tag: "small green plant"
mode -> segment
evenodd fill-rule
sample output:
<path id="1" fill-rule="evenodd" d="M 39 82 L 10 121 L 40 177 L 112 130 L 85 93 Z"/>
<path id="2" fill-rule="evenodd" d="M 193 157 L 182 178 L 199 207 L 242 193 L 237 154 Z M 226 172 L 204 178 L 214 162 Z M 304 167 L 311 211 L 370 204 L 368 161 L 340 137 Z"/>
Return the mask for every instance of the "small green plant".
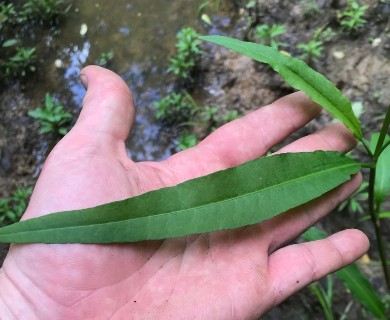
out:
<path id="1" fill-rule="evenodd" d="M 225 111 L 221 116 L 217 117 L 217 121 L 218 125 L 221 125 L 229 122 L 239 118 L 240 115 L 239 114 L 237 110 L 227 110 L 229 111 Z"/>
<path id="2" fill-rule="evenodd" d="M 11 3 L 5 4 L 7 3 L 2 2 L 1 4 L 0 2 L 0 31 L 5 23 L 11 24 L 14 24 L 17 20 L 17 13 L 13 4 Z"/>
<path id="3" fill-rule="evenodd" d="M 301 43 L 297 45 L 297 48 L 302 50 L 303 52 L 299 57 L 302 59 L 312 60 L 316 58 L 320 57 L 323 49 L 323 42 L 314 39 L 310 39 L 307 43 Z"/>
<path id="4" fill-rule="evenodd" d="M 0 67 L 3 76 L 10 77 L 16 77 L 20 76 L 22 77 L 26 76 L 30 72 L 34 72 L 35 70 L 36 52 L 36 48 L 31 48 L 17 47 L 15 54 L 9 57 L 4 60 L 0 60 Z M 3 42 L 2 47 L 7 47 L 10 40 Z"/>
<path id="5" fill-rule="evenodd" d="M 180 137 L 178 141 L 178 144 L 179 150 L 184 150 L 192 147 L 196 145 L 198 141 L 197 137 L 194 135 L 185 130 Z"/>
<path id="6" fill-rule="evenodd" d="M 350 212 L 363 214 L 364 210 L 362 206 L 362 202 L 364 202 L 368 200 L 368 194 L 367 190 L 368 186 L 368 182 L 363 182 L 359 188 L 354 193 L 350 198 L 342 202 L 338 207 L 338 211 L 343 211 L 346 207 Z"/>
<path id="7" fill-rule="evenodd" d="M 312 293 L 315 295 L 319 302 L 323 310 L 326 319 L 328 320 L 332 320 L 334 319 L 333 312 L 332 303 L 333 305 L 333 280 L 332 275 L 330 275 L 326 277 L 326 279 L 327 285 L 325 290 L 324 288 L 320 282 L 316 282 L 312 284 L 309 286 Z"/>
<path id="8" fill-rule="evenodd" d="M 60 135 L 65 135 L 68 131 L 67 127 L 72 119 L 72 115 L 66 111 L 63 105 L 56 101 L 53 96 L 46 92 L 45 98 L 45 102 L 44 106 L 36 108 L 35 110 L 29 112 L 29 117 L 30 116 L 38 121 L 41 127 L 39 132 L 43 134 L 52 132 Z"/>
<path id="9" fill-rule="evenodd" d="M 103 53 L 102 53 L 96 63 L 97 65 L 101 66 L 105 66 L 112 60 L 114 56 L 114 52 L 111 50 L 108 51 Z"/>
<path id="10" fill-rule="evenodd" d="M 161 119 L 168 123 L 181 123 L 190 119 L 192 115 L 198 111 L 198 106 L 194 102 L 191 96 L 187 93 L 180 93 L 172 92 L 158 101 L 153 104 L 153 106 L 157 111 L 156 115 L 156 119 L 160 120 Z"/>
<path id="11" fill-rule="evenodd" d="M 297 45 L 297 48 L 302 50 L 304 52 L 298 57 L 300 58 L 309 61 L 315 60 L 320 57 L 324 48 L 324 43 L 331 41 L 334 36 L 335 36 L 335 32 L 330 28 L 323 29 L 321 28 L 316 29 L 311 38 L 307 43 L 301 43 Z"/>
<path id="12" fill-rule="evenodd" d="M 356 1 L 349 1 L 348 5 L 345 10 L 340 13 L 339 18 L 341 26 L 345 27 L 349 30 L 351 31 L 355 31 L 355 32 L 361 29 L 365 24 L 367 22 L 363 17 L 368 7 L 367 5 L 361 5 Z"/>
<path id="13" fill-rule="evenodd" d="M 255 35 L 255 39 L 256 38 L 260 40 L 262 44 L 270 46 L 276 49 L 277 49 L 281 46 L 286 46 L 286 44 L 278 40 L 279 36 L 283 35 L 286 31 L 286 27 L 282 24 L 275 24 L 271 25 L 261 25 L 256 27 Z"/>
<path id="14" fill-rule="evenodd" d="M 20 20 L 23 23 L 27 21 L 37 20 L 43 22 L 49 22 L 54 20 L 58 18 L 59 16 L 64 15 L 68 12 L 71 7 L 71 4 L 69 4 L 69 1 L 59 0 L 27 0 L 23 5 L 21 10 L 19 14 Z"/>
<path id="15" fill-rule="evenodd" d="M 211 128 L 211 130 L 213 130 L 222 125 L 233 120 L 237 119 L 239 116 L 238 112 L 235 110 L 229 110 L 222 112 L 219 113 L 217 108 L 212 106 L 207 106 L 207 105 L 202 108 L 199 107 L 199 115 L 198 117 L 203 124 L 202 125 L 203 127 L 207 126 Z"/>
<path id="16" fill-rule="evenodd" d="M 26 209 L 29 198 L 32 192 L 32 186 L 27 188 L 19 188 L 13 193 L 8 197 L 0 199 L 0 223 L 4 225 L 4 224 L 8 224 L 13 223 L 19 221 L 19 220 Z"/>
<path id="17" fill-rule="evenodd" d="M 178 42 L 177 40 L 176 46 L 177 52 L 175 56 L 170 59 L 170 63 L 168 68 L 168 72 L 174 73 L 177 77 L 186 79 L 191 78 L 192 73 L 195 67 L 197 59 L 201 53 L 201 51 L 199 47 L 201 42 L 197 39 L 198 35 L 194 29 L 189 27 L 185 27 L 178 32 L 177 36 Z"/>

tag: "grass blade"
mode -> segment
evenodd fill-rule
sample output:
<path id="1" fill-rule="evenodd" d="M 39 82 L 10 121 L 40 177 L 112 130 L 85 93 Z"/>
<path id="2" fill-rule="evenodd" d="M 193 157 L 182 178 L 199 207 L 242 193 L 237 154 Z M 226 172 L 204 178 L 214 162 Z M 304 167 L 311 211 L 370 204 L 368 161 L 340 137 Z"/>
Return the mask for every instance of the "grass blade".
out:
<path id="1" fill-rule="evenodd" d="M 324 76 L 310 68 L 305 62 L 282 53 L 273 48 L 259 44 L 237 40 L 232 38 L 221 36 L 202 36 L 200 39 L 220 45 L 258 61 L 269 65 L 278 73 L 283 77 L 285 81 L 293 87 L 306 93 L 311 99 L 325 108 L 338 119 L 343 122 L 350 131 L 354 134 L 357 139 L 361 140 L 363 139 L 360 122 L 354 114 L 352 109 L 351 102 L 327 79 Z"/>
<path id="2" fill-rule="evenodd" d="M 0 229 L 0 242 L 13 242 L 18 243 L 33 242 L 56 243 L 98 243 L 127 242 L 175 237 L 218 230 L 235 228 L 260 222 L 322 195 L 347 180 L 360 169 L 360 164 L 338 152 L 317 151 L 310 153 L 289 153 L 260 158 L 235 167 L 185 182 L 176 186 L 152 191 L 139 196 L 87 209 L 57 213 L 20 222 Z"/>

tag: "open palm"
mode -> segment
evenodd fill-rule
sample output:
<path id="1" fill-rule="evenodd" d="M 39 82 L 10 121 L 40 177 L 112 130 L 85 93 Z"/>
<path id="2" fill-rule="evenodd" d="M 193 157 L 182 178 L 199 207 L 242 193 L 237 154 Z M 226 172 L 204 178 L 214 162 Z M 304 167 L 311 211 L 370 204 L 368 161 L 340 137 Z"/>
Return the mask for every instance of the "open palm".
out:
<path id="1" fill-rule="evenodd" d="M 168 240 L 109 245 L 46 245 L 42 244 L 12 245 L 2 269 L 0 280 L 0 314 L 6 319 L 237 319 L 254 319 L 304 286 L 353 261 L 363 254 L 368 246 L 367 238 L 357 230 L 344 231 L 318 242 L 285 246 L 354 191 L 360 182 L 359 175 L 344 185 L 305 205 L 257 225 L 230 231 L 222 231 Z M 127 155 L 125 145 L 134 117 L 131 95 L 125 83 L 115 74 L 105 69 L 91 66 L 83 70 L 82 81 L 88 89 L 81 114 L 75 126 L 52 151 L 45 164 L 23 219 L 58 211 L 84 208 L 126 198 L 233 166 L 263 155 L 271 147 L 316 116 L 321 110 L 301 93 L 293 94 L 220 128 L 194 148 L 181 152 L 162 162 L 132 162 Z M 336 125 L 300 139 L 286 147 L 282 151 L 309 151 L 317 149 L 346 151 L 354 146 L 354 140 L 342 125 Z"/>

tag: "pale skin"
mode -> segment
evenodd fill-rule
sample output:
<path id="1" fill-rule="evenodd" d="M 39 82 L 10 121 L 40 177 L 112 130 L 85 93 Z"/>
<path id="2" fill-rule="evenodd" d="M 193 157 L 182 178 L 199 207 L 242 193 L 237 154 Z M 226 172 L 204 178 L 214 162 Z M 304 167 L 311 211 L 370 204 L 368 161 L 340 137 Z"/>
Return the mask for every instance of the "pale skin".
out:
<path id="1" fill-rule="evenodd" d="M 286 245 L 350 195 L 360 184 L 362 176 L 356 175 L 348 182 L 318 199 L 260 224 L 238 229 L 160 241 L 105 245 L 46 245 L 42 244 L 12 245 L 0 273 L 0 316 L 5 319 L 255 319 L 297 291 L 314 281 L 356 260 L 366 252 L 369 244 L 366 236 L 358 230 L 344 230 L 321 241 Z M 126 84 L 116 74 L 99 67 L 91 66 L 83 69 L 81 79 L 87 90 L 81 114 L 75 126 L 57 145 L 47 159 L 35 188 L 24 219 L 59 211 L 84 208 L 134 196 L 150 190 L 172 185 L 242 163 L 263 155 L 274 145 L 318 115 L 321 109 L 301 93 L 294 93 L 220 128 L 194 148 L 181 152 L 162 162 L 133 162 L 127 155 L 125 146 L 134 118 L 134 109 L 131 95 Z M 342 125 L 336 124 L 298 140 L 283 148 L 282 152 L 312 151 L 317 149 L 347 151 L 354 147 L 355 140 Z"/>

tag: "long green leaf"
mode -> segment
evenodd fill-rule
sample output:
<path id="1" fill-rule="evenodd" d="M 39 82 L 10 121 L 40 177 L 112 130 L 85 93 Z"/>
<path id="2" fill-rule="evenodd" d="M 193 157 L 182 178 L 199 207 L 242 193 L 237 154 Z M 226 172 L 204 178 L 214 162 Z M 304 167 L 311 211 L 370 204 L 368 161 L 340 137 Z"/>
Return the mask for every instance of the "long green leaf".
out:
<path id="1" fill-rule="evenodd" d="M 343 122 L 350 131 L 355 135 L 357 139 L 362 140 L 362 134 L 360 122 L 354 114 L 349 100 L 327 79 L 324 76 L 310 68 L 307 64 L 300 60 L 284 54 L 273 48 L 259 44 L 237 40 L 232 38 L 221 36 L 202 36 L 200 39 L 220 45 L 258 61 L 269 65 L 278 73 L 283 77 L 285 81 L 293 87 L 304 92 L 313 100 L 325 108 L 338 119 Z"/>
<path id="2" fill-rule="evenodd" d="M 380 319 L 387 319 L 385 307 L 381 299 L 378 295 L 375 290 L 367 279 L 360 271 L 355 263 L 340 270 L 335 273 L 344 284 L 350 291 L 351 293 L 359 302 L 362 305 L 376 317 Z M 325 238 L 327 235 L 316 228 L 312 227 L 302 235 L 306 241 L 310 241 L 319 240 Z"/>
<path id="3" fill-rule="evenodd" d="M 175 237 L 224 229 L 231 229 L 260 222 L 315 198 L 344 182 L 360 169 L 360 164 L 338 152 L 317 151 L 312 153 L 297 153 L 283 154 L 260 158 L 235 167 L 185 182 L 174 187 L 164 188 L 135 197 L 87 209 L 53 214 L 20 222 L 0 229 L 0 242 L 89 243 L 127 242 Z"/>
<path id="4" fill-rule="evenodd" d="M 379 156 L 377 161 L 375 181 L 375 201 L 379 207 L 386 199 L 390 192 L 390 145 L 381 152 Z M 379 141 L 380 136 L 382 141 L 381 144 L 386 143 L 390 140 L 390 138 L 387 134 L 382 136 L 380 133 L 373 133 L 370 140 L 370 149 L 374 152 L 377 148 Z"/>

